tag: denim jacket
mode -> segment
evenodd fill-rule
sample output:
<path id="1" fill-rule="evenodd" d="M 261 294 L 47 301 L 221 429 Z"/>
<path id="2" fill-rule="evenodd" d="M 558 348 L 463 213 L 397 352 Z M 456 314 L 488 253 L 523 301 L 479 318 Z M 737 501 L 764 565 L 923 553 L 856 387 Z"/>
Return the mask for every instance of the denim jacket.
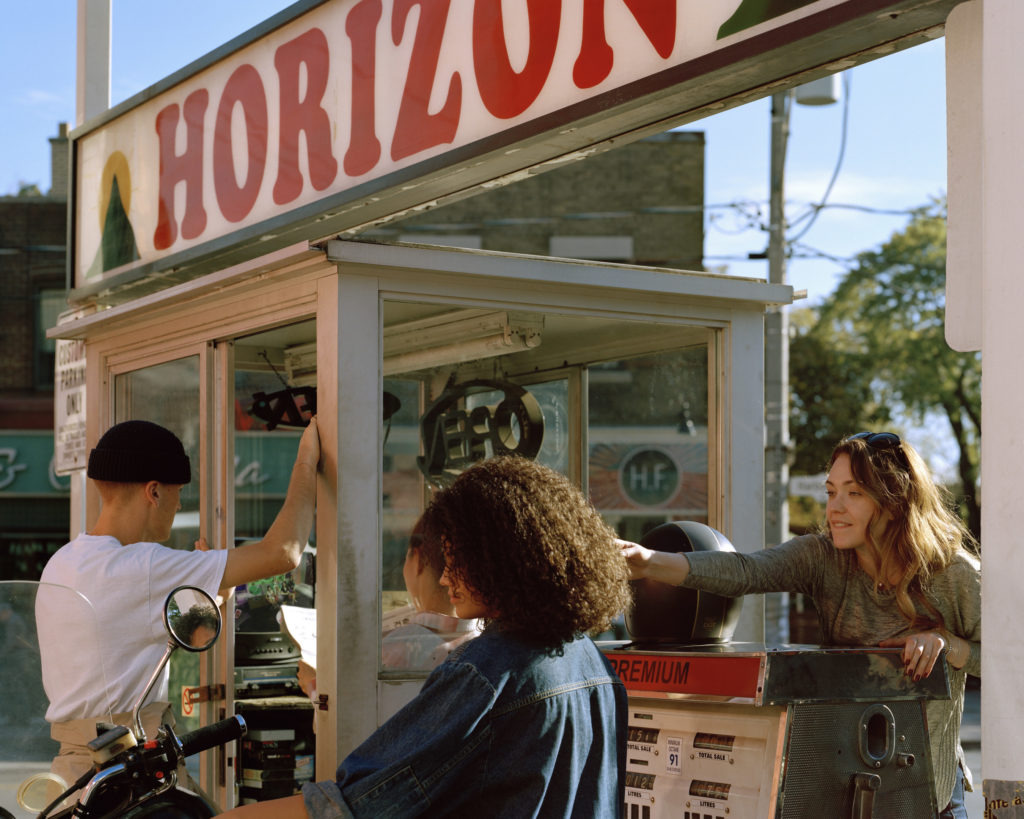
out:
<path id="1" fill-rule="evenodd" d="M 339 765 L 336 782 L 310 783 L 302 791 L 311 819 L 468 816 L 508 819 L 522 817 L 619 818 L 624 796 L 627 697 L 623 685 L 589 637 L 580 637 L 563 645 L 559 653 L 546 652 L 493 628 L 460 646 L 428 677 L 419 695 L 384 724 Z"/>

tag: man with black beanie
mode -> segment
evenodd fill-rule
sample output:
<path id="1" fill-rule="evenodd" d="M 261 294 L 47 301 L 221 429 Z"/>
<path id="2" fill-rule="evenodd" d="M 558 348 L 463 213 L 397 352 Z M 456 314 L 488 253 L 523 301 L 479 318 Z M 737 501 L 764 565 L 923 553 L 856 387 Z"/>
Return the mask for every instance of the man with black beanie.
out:
<path id="1" fill-rule="evenodd" d="M 183 486 L 191 481 L 190 463 L 181 441 L 171 431 L 148 421 L 134 420 L 116 424 L 104 434 L 90 454 L 87 473 L 99 492 L 102 507 L 94 525 L 55 553 L 44 568 L 41 581 L 72 588 L 86 597 L 96 612 L 99 645 L 81 635 L 83 624 L 67 622 L 67 614 L 38 602 L 37 614 L 44 687 L 50 703 L 46 716 L 53 736 L 62 746 L 51 768 L 70 784 L 92 765 L 86 743 L 96 737 L 95 722 L 112 719 L 119 724 L 130 724 L 132 707 L 143 691 L 167 644 L 161 614 L 166 596 L 179 585 L 198 586 L 214 596 L 241 584 L 285 573 L 297 567 L 312 528 L 320 447 L 315 417 L 303 432 L 283 505 L 263 540 L 232 549 L 207 549 L 202 541 L 194 552 L 161 546 L 169 537 Z M 153 689 L 142 712 L 143 729 L 150 738 L 169 716 L 167 669 Z"/>

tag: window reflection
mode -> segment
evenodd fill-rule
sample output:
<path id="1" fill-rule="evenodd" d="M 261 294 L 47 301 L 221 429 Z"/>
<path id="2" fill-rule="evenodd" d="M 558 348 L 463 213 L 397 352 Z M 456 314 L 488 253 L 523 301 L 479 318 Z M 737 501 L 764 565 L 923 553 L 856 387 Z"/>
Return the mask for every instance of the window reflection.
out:
<path id="1" fill-rule="evenodd" d="M 204 477 L 199 466 L 200 422 L 199 383 L 199 359 L 197 355 L 184 358 L 122 374 L 115 378 L 115 422 L 130 420 L 147 420 L 161 425 L 175 433 L 181 440 L 192 465 L 193 480 L 182 489 L 180 497 L 181 508 L 175 519 L 171 538 L 165 545 L 180 549 L 191 549 L 199 533 L 199 503 L 201 482 Z"/>
<path id="2" fill-rule="evenodd" d="M 569 470 L 569 403 L 567 378 L 523 385 L 540 406 L 543 422 L 543 436 L 541 446 L 535 460 L 554 469 L 567 474 Z M 505 398 L 500 392 L 489 392 L 471 396 L 466 400 L 467 411 L 479 406 L 493 405 Z M 509 442 L 509 448 L 514 448 L 523 435 L 514 417 L 512 423 L 513 442 Z M 487 447 L 486 458 L 494 455 L 493 448 Z"/>
<path id="3" fill-rule="evenodd" d="M 234 427 L 235 545 L 262 539 L 283 504 L 302 431 L 300 427 L 269 423 L 252 412 L 257 395 L 275 393 L 295 384 L 283 381 L 282 351 L 272 347 L 273 339 L 254 337 L 238 344 L 258 351 L 255 356 L 243 352 L 237 356 L 234 383 Z M 280 606 L 314 607 L 315 563 L 315 543 L 312 534 L 298 568 L 288 573 L 251 582 L 236 589 L 234 600 L 235 628 L 237 632 L 276 632 L 280 630 Z"/>
<path id="4" fill-rule="evenodd" d="M 418 423 L 422 408 L 422 386 L 418 380 L 384 379 L 384 391 L 398 398 L 400 406 L 385 423 L 382 467 L 383 519 L 381 568 L 382 588 L 382 633 L 386 634 L 409 623 L 415 611 L 403 574 L 410 534 L 425 504 L 425 485 L 417 463 L 420 448 Z"/>
<path id="5" fill-rule="evenodd" d="M 592 365 L 589 372 L 589 488 L 591 500 L 625 539 L 639 540 L 646 531 L 667 520 L 684 519 L 708 522 L 708 348 L 703 345 L 676 351 Z"/>

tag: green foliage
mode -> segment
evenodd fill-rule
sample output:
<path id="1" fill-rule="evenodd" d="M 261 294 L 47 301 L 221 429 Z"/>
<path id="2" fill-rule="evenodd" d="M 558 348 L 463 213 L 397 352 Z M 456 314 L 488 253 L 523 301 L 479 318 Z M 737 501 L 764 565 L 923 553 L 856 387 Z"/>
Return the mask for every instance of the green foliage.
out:
<path id="1" fill-rule="evenodd" d="M 789 524 L 790 531 L 796 534 L 805 534 L 819 531 L 822 523 L 825 519 L 825 508 L 823 504 L 814 499 L 807 497 L 795 497 L 790 499 L 789 508 L 790 519 Z"/>
<path id="2" fill-rule="evenodd" d="M 790 370 L 791 407 L 790 436 L 795 443 L 794 458 L 791 468 L 794 474 L 816 474 L 825 470 L 833 447 L 843 436 L 866 428 L 892 426 L 887 406 L 877 404 L 872 387 L 872 373 L 870 364 L 858 339 L 826 322 L 820 321 L 816 309 L 806 308 L 791 313 Z"/>
<path id="3" fill-rule="evenodd" d="M 980 354 L 954 352 L 945 341 L 945 297 L 946 229 L 945 202 L 937 201 L 915 213 L 905 229 L 895 233 L 881 247 L 861 253 L 830 298 L 818 308 L 794 314 L 790 377 L 794 392 L 792 431 L 797 450 L 793 473 L 818 473 L 830 447 L 843 435 L 863 429 L 891 428 L 897 416 L 920 424 L 930 412 L 944 415 L 960 450 L 958 461 L 963 516 L 977 536 L 980 529 L 980 508 L 977 503 L 978 459 L 980 448 Z"/>

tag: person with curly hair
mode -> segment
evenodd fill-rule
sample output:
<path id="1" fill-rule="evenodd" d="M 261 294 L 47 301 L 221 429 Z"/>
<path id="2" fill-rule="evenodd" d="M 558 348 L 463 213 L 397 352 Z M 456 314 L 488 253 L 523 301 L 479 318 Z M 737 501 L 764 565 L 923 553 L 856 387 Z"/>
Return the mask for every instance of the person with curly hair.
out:
<path id="1" fill-rule="evenodd" d="M 475 619 L 457 617 L 446 587 L 440 583 L 445 567 L 445 560 L 441 544 L 435 539 L 423 536 L 424 523 L 421 517 L 414 526 L 410 536 L 403 568 L 403 577 L 414 613 L 401 625 L 387 632 L 381 642 L 381 665 L 384 670 L 430 671 L 446 659 L 449 653 L 464 642 L 477 636 L 479 628 Z"/>
<path id="2" fill-rule="evenodd" d="M 401 625 L 385 633 L 381 645 L 381 665 L 384 670 L 399 671 L 430 671 L 438 665 L 460 644 L 479 635 L 477 620 L 458 618 L 446 587 L 439 582 L 446 566 L 441 544 L 433 539 L 424 537 L 422 515 L 411 530 L 403 568 L 403 578 L 411 600 L 410 607 L 414 613 Z M 302 691 L 317 703 L 316 667 L 300 658 L 297 670 L 297 680 Z"/>
<path id="3" fill-rule="evenodd" d="M 926 705 L 936 801 L 940 819 L 967 819 L 963 788 L 972 786 L 959 739 L 967 673 L 981 677 L 980 565 L 975 541 L 932 478 L 927 465 L 913 447 L 892 432 L 862 432 L 843 439 L 831 454 L 826 485 L 826 525 L 821 533 L 800 536 L 779 545 L 750 554 L 722 552 L 678 553 L 655 552 L 635 544 L 624 544 L 624 553 L 634 579 L 647 578 L 727 596 L 778 591 L 800 592 L 813 599 L 825 643 L 838 646 L 868 645 L 901 648 L 906 675 L 919 679 L 930 674 L 943 651 L 949 669 L 951 700 L 931 700 Z"/>
<path id="4" fill-rule="evenodd" d="M 172 621 L 172 630 L 191 647 L 202 650 L 211 646 L 220 634 L 221 623 L 218 612 L 212 606 L 195 604 Z"/>
<path id="5" fill-rule="evenodd" d="M 307 784 L 297 796 L 235 808 L 225 816 L 269 819 L 402 816 L 575 817 L 620 817 L 624 800 L 627 696 L 623 685 L 588 634 L 600 631 L 630 603 L 629 576 L 616 536 L 576 486 L 556 471 L 522 458 L 500 457 L 477 463 L 436 495 L 423 516 L 424 536 L 441 542 L 445 558 L 444 583 L 458 616 L 485 620 L 483 633 L 455 649 L 428 677 L 419 695 L 342 761 L 334 781 Z"/>

